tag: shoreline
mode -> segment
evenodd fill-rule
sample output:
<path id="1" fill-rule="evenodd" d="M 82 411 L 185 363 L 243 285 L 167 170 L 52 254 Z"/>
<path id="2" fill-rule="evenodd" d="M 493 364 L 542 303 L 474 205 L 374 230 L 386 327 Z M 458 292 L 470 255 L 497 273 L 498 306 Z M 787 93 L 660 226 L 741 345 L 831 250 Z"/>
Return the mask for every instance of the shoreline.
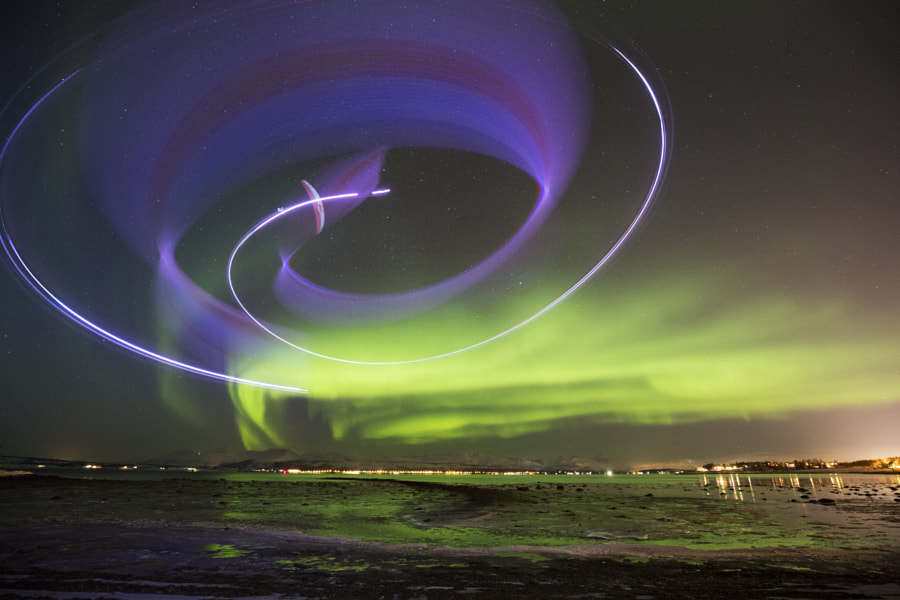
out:
<path id="1" fill-rule="evenodd" d="M 37 476 L 0 478 L 0 598 L 96 598 L 192 600 L 214 597 L 267 599 L 310 598 L 659 598 L 729 597 L 733 599 L 820 597 L 843 599 L 900 598 L 900 501 L 900 486 L 854 484 L 844 490 L 754 486 L 755 504 L 739 500 L 740 489 L 723 496 L 714 488 L 645 482 L 534 486 L 405 482 L 396 480 L 246 481 L 172 479 L 152 481 L 85 479 Z M 815 494 L 837 498 L 834 506 L 813 502 Z"/>

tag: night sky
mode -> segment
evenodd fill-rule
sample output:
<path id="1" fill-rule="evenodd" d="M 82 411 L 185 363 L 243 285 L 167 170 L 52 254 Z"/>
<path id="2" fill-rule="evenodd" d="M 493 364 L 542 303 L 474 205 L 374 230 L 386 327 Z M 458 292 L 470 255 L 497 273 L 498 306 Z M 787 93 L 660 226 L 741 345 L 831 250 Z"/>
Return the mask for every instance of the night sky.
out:
<path id="1" fill-rule="evenodd" d="M 0 160 L 0 208 L 9 240 L 50 290 L 99 326 L 140 346 L 220 375 L 309 391 L 303 394 L 211 379 L 150 360 L 78 326 L 34 292 L 7 259 L 0 286 L 0 454 L 87 460 L 136 460 L 217 449 L 340 453 L 365 459 L 482 455 L 534 459 L 579 456 L 616 467 L 804 457 L 847 460 L 900 455 L 900 276 L 900 17 L 896 2 L 560 2 L 548 13 L 528 1 L 498 4 L 473 17 L 477 1 L 409 14 L 390 1 L 377 17 L 346 19 L 343 0 L 260 4 L 236 18 L 210 2 L 187 14 L 145 9 L 64 55 L 16 97 L 19 86 L 70 45 L 127 13 L 127 2 L 32 2 L 0 7 L 1 91 L 8 104 L 0 120 L 5 142 L 33 103 L 74 70 L 83 69 L 32 113 Z M 520 325 L 568 290 L 624 237 L 623 244 L 593 278 L 535 321 Z M 233 284 L 248 316 L 230 294 L 225 276 L 229 253 L 243 234 L 272 217 L 233 257 Z M 319 229 L 304 179 L 322 195 L 359 192 L 359 198 L 322 202 Z M 606 48 L 607 42 L 622 50 L 647 77 L 647 86 Z M 660 123 L 647 89 L 656 92 L 669 146 L 660 165 Z M 290 16 L 312 45 L 292 52 Z M 467 348 L 513 328 L 495 341 L 441 358 L 406 363 Z M 658 194 L 650 193 L 658 167 L 667 171 Z"/>

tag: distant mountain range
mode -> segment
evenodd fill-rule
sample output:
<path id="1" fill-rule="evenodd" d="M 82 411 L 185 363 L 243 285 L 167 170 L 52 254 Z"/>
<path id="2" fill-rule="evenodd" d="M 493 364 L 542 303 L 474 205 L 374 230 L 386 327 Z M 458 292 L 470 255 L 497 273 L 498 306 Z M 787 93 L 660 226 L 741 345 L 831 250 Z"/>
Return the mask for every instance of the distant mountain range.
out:
<path id="1" fill-rule="evenodd" d="M 261 451 L 239 450 L 220 448 L 214 450 L 174 452 L 160 457 L 149 458 L 129 465 L 180 467 L 215 468 L 246 471 L 257 469 L 344 470 L 358 469 L 369 470 L 497 470 L 520 471 L 587 471 L 602 472 L 614 467 L 607 460 L 600 458 L 563 457 L 551 459 L 529 459 L 500 457 L 471 452 L 461 452 L 443 457 L 409 457 L 371 458 L 333 453 L 308 452 L 301 455 L 287 449 L 272 449 Z M 51 467 L 83 467 L 88 461 L 76 461 L 26 457 L 1 457 L 0 464 L 5 469 L 26 469 L 41 464 Z M 97 462 L 103 466 L 119 466 L 127 463 Z"/>

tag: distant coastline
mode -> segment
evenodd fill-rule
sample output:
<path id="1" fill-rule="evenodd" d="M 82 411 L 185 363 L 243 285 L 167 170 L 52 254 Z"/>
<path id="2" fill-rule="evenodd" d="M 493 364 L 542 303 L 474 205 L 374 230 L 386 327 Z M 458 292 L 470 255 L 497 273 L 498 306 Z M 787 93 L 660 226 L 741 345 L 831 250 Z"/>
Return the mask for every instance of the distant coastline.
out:
<path id="1" fill-rule="evenodd" d="M 594 475 L 705 474 L 713 476 L 743 474 L 794 474 L 798 475 L 851 474 L 900 474 L 900 457 L 846 461 L 825 461 L 798 459 L 790 462 L 772 461 L 763 462 L 739 461 L 723 464 L 707 464 L 695 467 L 657 466 L 636 470 L 630 469 L 601 468 L 582 460 L 554 461 L 544 465 L 534 460 L 525 465 L 513 459 L 488 461 L 483 464 L 457 464 L 419 460 L 379 461 L 363 465 L 349 457 L 334 457 L 309 460 L 299 457 L 282 460 L 285 451 L 248 452 L 249 457 L 237 456 L 240 460 L 217 461 L 212 464 L 198 460 L 193 462 L 180 459 L 142 461 L 138 463 L 92 462 L 46 458 L 0 456 L 0 470 L 4 475 L 47 472 L 54 470 L 81 470 L 162 471 L 166 470 L 240 472 L 263 472 L 292 474 L 377 475 L 429 474 L 440 475 Z"/>

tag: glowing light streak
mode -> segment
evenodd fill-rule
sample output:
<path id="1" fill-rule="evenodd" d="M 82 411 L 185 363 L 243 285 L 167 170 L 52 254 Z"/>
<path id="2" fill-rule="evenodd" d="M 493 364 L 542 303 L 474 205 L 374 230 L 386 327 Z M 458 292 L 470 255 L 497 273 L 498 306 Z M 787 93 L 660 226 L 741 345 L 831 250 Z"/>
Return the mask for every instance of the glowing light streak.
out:
<path id="1" fill-rule="evenodd" d="M 311 199 L 286 207 L 280 207 L 278 211 L 264 218 L 245 233 L 232 250 L 229 256 L 226 269 L 226 280 L 232 296 L 245 315 L 253 321 L 258 327 L 277 340 L 288 346 L 311 355 L 326 359 L 359 364 L 383 364 L 381 363 L 361 363 L 331 357 L 317 353 L 293 343 L 276 333 L 253 314 L 242 301 L 235 287 L 233 279 L 233 268 L 235 259 L 238 253 L 252 237 L 272 223 L 306 207 L 312 206 L 314 208 L 327 202 L 343 199 L 358 198 L 359 194 L 354 192 L 320 197 L 315 188 L 304 180 L 303 185 L 310 193 Z M 389 189 L 374 190 L 371 195 L 383 195 L 389 193 Z"/>
<path id="2" fill-rule="evenodd" d="M 14 243 L 7 229 L 1 205 L 0 207 L 0 243 L 14 268 L 33 291 L 70 320 L 102 338 L 139 355 L 166 365 L 199 375 L 227 382 L 251 385 L 281 391 L 304 393 L 307 391 L 293 386 L 281 385 L 237 377 L 207 369 L 168 357 L 131 342 L 100 326 L 84 316 L 57 297 L 29 267 Z M 75 71 L 55 85 L 36 102 L 29 109 L 13 129 L 0 154 L 1 165 L 10 145 L 25 123 L 40 106 L 67 82 L 77 75 L 79 71 Z"/>
<path id="3" fill-rule="evenodd" d="M 8 138 L 0 154 L 0 165 L 5 158 L 9 147 L 13 140 L 17 135 L 21 128 L 30 118 L 33 113 L 49 98 L 54 94 L 65 84 L 78 74 L 80 70 L 76 70 L 69 75 L 63 78 L 31 106 L 20 121 L 16 124 Z M 1 114 L 5 113 L 12 101 L 9 101 L 0 113 Z M 2 217 L 2 206 L 0 206 L 0 217 Z M 20 90 L 26 88 L 25 84 Z"/>
<path id="4" fill-rule="evenodd" d="M 182 370 L 214 379 L 232 383 L 245 384 L 280 391 L 303 393 L 308 391 L 301 388 L 241 378 L 207 369 L 165 356 L 124 339 L 91 321 L 69 306 L 52 293 L 45 285 L 29 268 L 8 236 L 2 238 L 4 248 L 22 277 L 42 298 L 71 320 L 104 339 L 144 357 Z"/>
<path id="5" fill-rule="evenodd" d="M 661 101 L 649 79 L 632 60 L 612 44 L 602 43 L 626 65 L 641 82 L 653 105 L 659 124 L 659 152 L 654 176 L 642 204 L 622 234 L 593 267 L 560 295 L 523 320 L 475 343 L 446 352 L 400 361 L 370 361 L 352 360 L 317 352 L 289 341 L 251 313 L 239 297 L 232 278 L 232 270 L 236 255 L 252 237 L 277 220 L 311 205 L 315 220 L 315 234 L 321 233 L 325 226 L 325 207 L 328 201 L 361 197 L 358 192 L 322 196 L 308 181 L 302 181 L 310 200 L 279 209 L 253 226 L 235 245 L 229 257 L 226 272 L 227 285 L 241 312 L 266 334 L 288 346 L 313 356 L 338 362 L 365 365 L 393 365 L 420 362 L 453 356 L 485 345 L 521 329 L 565 301 L 581 288 L 618 254 L 648 213 L 659 192 L 668 162 L 669 135 Z M 503 155 L 536 179 L 540 191 L 535 207 L 517 234 L 517 239 L 492 256 L 493 263 L 481 269 L 483 274 L 489 273 L 518 251 L 539 226 L 554 203 L 562 185 L 555 184 L 566 179 L 554 169 L 564 170 L 577 151 L 559 150 L 563 158 L 552 157 L 545 127 L 552 127 L 550 116 L 520 98 L 514 80 L 496 82 L 485 76 L 484 66 L 479 57 L 470 63 L 446 61 L 443 65 L 464 71 L 491 102 L 501 103 L 518 126 L 522 127 L 534 147 L 521 156 Z M 8 231 L 4 213 L 0 210 L 1 243 L 8 258 L 21 277 L 36 294 L 70 320 L 96 335 L 122 348 L 165 365 L 213 379 L 288 392 L 306 392 L 303 388 L 236 376 L 178 359 L 136 343 L 89 318 L 67 303 L 29 267 Z M 39 107 L 81 71 L 75 71 L 54 86 L 31 106 L 15 127 L 0 152 L 0 165 L 4 161 L 13 140 Z M 197 141 L 190 133 L 218 126 L 217 115 L 201 122 L 196 129 L 189 128 L 183 138 L 173 135 L 176 157 L 190 157 L 189 151 Z M 163 229 L 157 231 L 156 248 L 165 255 L 166 269 L 174 265 L 174 249 L 180 234 Z M 161 189 L 168 193 L 168 174 L 181 166 L 177 159 L 161 168 Z M 393 46 L 386 45 L 382 50 L 386 55 L 404 58 Z M 388 189 L 377 189 L 368 195 L 381 196 L 390 193 Z M 239 88 L 230 91 L 239 99 L 246 90 Z M 207 307 L 213 304 L 197 300 L 192 306 Z M 163 209 L 153 206 L 154 216 L 164 215 Z M 184 273 L 177 272 L 169 281 L 177 281 Z M 496 142 L 498 146 L 509 145 L 509 139 Z M 412 69 L 421 69 L 417 64 L 410 63 Z M 437 83 L 446 84 L 444 79 L 436 78 Z M 524 138 L 511 137 L 521 143 Z M 188 297 L 194 290 L 185 290 Z M 486 148 L 496 151 L 489 143 Z M 170 202 L 167 196 L 162 203 Z"/>
<path id="6" fill-rule="evenodd" d="M 324 224 L 324 202 L 359 196 L 355 193 L 320 197 L 315 188 L 304 179 L 302 183 L 311 199 L 286 208 L 279 208 L 277 212 L 263 219 L 241 238 L 229 257 L 226 277 L 233 297 L 245 314 L 267 333 L 287 346 L 315 357 L 348 364 L 367 365 L 395 365 L 416 363 L 449 357 L 475 349 L 500 339 L 523 328 L 565 301 L 597 275 L 621 250 L 645 219 L 658 195 L 666 172 L 669 159 L 669 138 L 665 114 L 659 96 L 646 76 L 634 62 L 615 46 L 609 45 L 610 49 L 621 59 L 640 80 L 653 105 L 659 127 L 659 153 L 653 178 L 645 198 L 634 217 L 619 238 L 591 269 L 563 293 L 527 318 L 512 326 L 479 342 L 447 352 L 413 359 L 394 361 L 371 361 L 353 360 L 320 353 L 291 342 L 273 331 L 254 316 L 240 299 L 233 284 L 232 269 L 235 257 L 247 241 L 267 226 L 290 213 L 311 205 L 315 208 L 316 234 L 320 233 Z M 390 189 L 372 191 L 372 196 L 388 194 Z M 548 192 L 544 188 L 539 197 L 544 199 Z"/>
<path id="7" fill-rule="evenodd" d="M 237 377 L 203 368 L 168 357 L 133 343 L 107 330 L 90 320 L 61 300 L 34 274 L 20 253 L 6 228 L 2 207 L 0 205 L 0 244 L 13 266 L 29 287 L 48 303 L 69 319 L 102 338 L 115 344 L 120 347 L 160 363 L 199 375 L 222 381 L 252 385 L 279 391 L 303 393 L 307 391 L 294 386 L 281 385 Z M 24 124 L 40 106 L 67 82 L 77 75 L 80 71 L 74 71 L 54 86 L 36 102 L 29 109 L 13 129 L 0 152 L 0 164 L 2 164 L 10 145 Z"/>

